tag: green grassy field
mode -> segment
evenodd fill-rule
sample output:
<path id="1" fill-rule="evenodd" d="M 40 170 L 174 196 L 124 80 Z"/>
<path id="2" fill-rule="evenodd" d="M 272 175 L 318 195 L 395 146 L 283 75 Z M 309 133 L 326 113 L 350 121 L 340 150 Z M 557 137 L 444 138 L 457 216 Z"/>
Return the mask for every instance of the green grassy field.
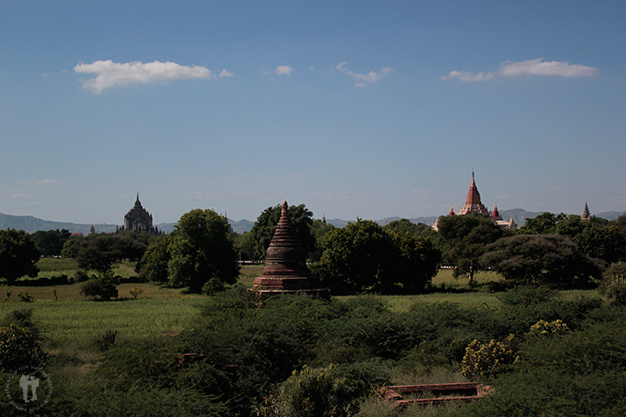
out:
<path id="1" fill-rule="evenodd" d="M 146 283 L 121 284 L 118 288 L 120 300 L 107 302 L 90 301 L 80 294 L 80 283 L 70 285 L 48 286 L 38 287 L 14 285 L 0 288 L 0 317 L 16 309 L 33 309 L 33 318 L 41 324 L 50 342 L 52 351 L 62 351 L 73 354 L 92 351 L 92 342 L 109 330 L 118 332 L 118 339 L 141 337 L 160 333 L 165 334 L 179 331 L 186 327 L 196 314 L 205 297 L 201 295 L 185 294 L 181 290 L 162 287 Z M 464 279 L 454 279 L 451 270 L 441 270 L 432 282 L 437 291 L 426 294 L 402 296 L 384 295 L 378 296 L 388 303 L 390 310 L 394 312 L 404 312 L 414 305 L 433 303 L 456 303 L 465 308 L 498 308 L 502 305 L 498 294 L 486 291 L 488 283 L 503 280 L 500 276 L 489 272 L 477 273 L 474 287 L 470 287 Z M 41 276 L 73 275 L 77 269 L 75 262 L 59 259 L 45 259 L 40 262 Z M 247 265 L 242 267 L 239 282 L 248 287 L 252 286 L 255 277 L 262 273 L 263 265 Z M 565 299 L 574 299 L 582 296 L 597 297 L 597 291 L 565 291 L 561 293 Z M 134 264 L 123 263 L 115 267 L 115 273 L 127 277 L 134 275 Z M 28 293 L 35 301 L 28 303 L 20 301 L 19 293 Z M 143 291 L 137 300 L 133 299 L 129 291 L 136 287 Z M 347 296 L 338 299 L 351 298 Z"/>

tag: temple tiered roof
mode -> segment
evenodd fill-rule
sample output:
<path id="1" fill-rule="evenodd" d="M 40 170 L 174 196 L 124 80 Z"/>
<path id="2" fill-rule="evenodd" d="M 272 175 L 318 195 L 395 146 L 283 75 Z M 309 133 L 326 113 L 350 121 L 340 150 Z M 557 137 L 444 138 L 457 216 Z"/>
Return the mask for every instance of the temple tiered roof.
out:
<path id="1" fill-rule="evenodd" d="M 458 214 L 460 215 L 477 212 L 483 214 L 489 214 L 488 209 L 482 204 L 479 192 L 476 185 L 474 176 L 474 172 L 472 172 L 472 182 L 466 198 L 466 202 L 464 206 L 459 210 Z"/>

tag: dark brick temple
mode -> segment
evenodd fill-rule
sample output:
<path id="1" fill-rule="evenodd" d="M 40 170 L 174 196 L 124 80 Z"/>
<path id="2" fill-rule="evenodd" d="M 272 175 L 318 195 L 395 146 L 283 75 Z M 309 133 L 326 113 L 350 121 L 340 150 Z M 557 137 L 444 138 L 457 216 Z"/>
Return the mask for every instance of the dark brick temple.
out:
<path id="1" fill-rule="evenodd" d="M 322 298 L 329 298 L 329 290 L 320 288 L 319 279 L 311 273 L 306 263 L 306 252 L 298 238 L 290 221 L 287 201 L 282 202 L 281 216 L 279 222 L 266 253 L 266 265 L 261 275 L 255 279 L 253 288 L 262 293 L 294 293 L 299 292 Z"/>

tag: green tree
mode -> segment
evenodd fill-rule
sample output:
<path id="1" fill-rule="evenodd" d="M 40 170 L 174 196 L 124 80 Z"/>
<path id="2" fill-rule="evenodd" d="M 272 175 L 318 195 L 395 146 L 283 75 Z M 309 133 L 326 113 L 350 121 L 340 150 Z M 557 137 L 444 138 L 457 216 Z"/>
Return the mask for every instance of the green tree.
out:
<path id="1" fill-rule="evenodd" d="M 12 229 L 0 230 L 0 277 L 12 282 L 21 277 L 27 275 L 32 277 L 36 277 L 38 273 L 38 269 L 36 265 L 40 257 L 40 255 L 31 236 L 22 230 L 18 230 Z"/>
<path id="2" fill-rule="evenodd" d="M 457 276 L 462 273 L 467 276 L 470 284 L 473 282 L 474 273 L 482 268 L 481 264 L 479 260 L 484 251 L 486 245 L 494 242 L 504 235 L 501 228 L 486 216 L 476 213 L 465 214 L 467 215 L 445 216 L 440 216 L 437 230 L 446 243 L 446 248 L 444 252 L 444 262 L 455 265 L 454 275 Z"/>
<path id="3" fill-rule="evenodd" d="M 79 241 L 76 248 L 76 260 L 79 267 L 85 270 L 93 270 L 104 273 L 110 270 L 113 264 L 119 261 L 122 257 L 118 243 L 118 239 L 115 235 L 99 234 L 95 234 Z"/>
<path id="4" fill-rule="evenodd" d="M 235 248 L 239 255 L 239 260 L 251 260 L 255 259 L 255 243 L 253 234 L 250 232 L 244 232 L 243 234 L 237 235 L 234 241 L 235 243 Z"/>
<path id="5" fill-rule="evenodd" d="M 390 287 L 394 281 L 395 265 L 399 255 L 393 240 L 379 225 L 372 221 L 360 219 L 342 228 L 332 230 L 325 236 L 324 251 L 319 263 L 316 265 L 315 272 L 319 273 L 322 284 L 336 294 L 353 294 L 365 291 L 381 291 Z"/>
<path id="6" fill-rule="evenodd" d="M 609 226 L 613 226 L 617 228 L 622 235 L 626 236 L 626 213 L 620 216 L 616 219 L 614 220 L 609 222 Z"/>
<path id="7" fill-rule="evenodd" d="M 281 213 L 281 204 L 275 206 L 266 208 L 258 217 L 251 231 L 255 247 L 255 255 L 256 259 L 265 259 L 267 249 L 270 245 L 273 234 L 278 224 Z M 315 249 L 315 239 L 311 233 L 311 226 L 313 222 L 313 213 L 302 204 L 297 206 L 289 206 L 289 215 L 292 226 L 295 230 L 297 235 L 307 254 L 307 258 Z"/>
<path id="8" fill-rule="evenodd" d="M 600 279 L 601 272 L 597 264 L 580 251 L 572 241 L 565 236 L 556 235 L 519 235 L 503 238 L 485 248 L 485 252 L 480 259 L 481 264 L 492 268 L 509 280 L 519 284 L 556 286 L 562 288 L 583 288 L 589 286 L 593 279 Z"/>
<path id="9" fill-rule="evenodd" d="M 420 229 L 418 225 L 414 223 L 407 219 L 404 218 L 399 220 L 395 220 L 383 226 L 383 230 L 387 232 L 404 232 L 410 234 L 418 234 Z"/>
<path id="10" fill-rule="evenodd" d="M 325 221 L 319 219 L 315 219 L 311 225 L 310 230 L 312 235 L 315 240 L 315 247 L 314 251 L 310 254 L 309 261 L 315 262 L 319 261 L 322 255 L 324 250 L 323 245 L 324 239 L 327 233 L 335 229 L 335 226 Z"/>
<path id="11" fill-rule="evenodd" d="M 582 221 L 579 215 L 571 215 L 557 223 L 556 232 L 571 239 L 583 253 L 590 257 L 600 259 L 610 264 L 617 261 L 626 260 L 626 237 L 620 233 L 616 227 L 612 226 L 607 226 L 608 222 L 602 220 L 596 217 L 592 217 L 590 221 Z"/>
<path id="12" fill-rule="evenodd" d="M 56 230 L 42 231 L 37 231 L 31 235 L 34 242 L 42 257 L 43 256 L 59 256 L 62 254 L 62 250 L 65 243 L 70 237 L 70 232 L 65 229 L 61 230 L 57 229 Z"/>
<path id="13" fill-rule="evenodd" d="M 229 239 L 230 226 L 225 218 L 212 210 L 195 209 L 183 215 L 179 221 L 174 231 L 169 236 L 168 252 L 171 257 L 168 263 L 169 284 L 175 287 L 187 287 L 194 292 L 200 292 L 204 284 L 212 278 L 216 278 L 224 283 L 235 284 L 239 273 L 239 267 L 237 261 L 237 253 L 234 248 L 233 242 Z"/>
<path id="14" fill-rule="evenodd" d="M 81 286 L 80 293 L 88 297 L 98 298 L 104 301 L 108 301 L 112 298 L 117 298 L 118 294 L 117 285 L 119 285 L 119 277 L 114 276 L 111 270 L 99 274 L 101 275 L 84 282 Z"/>
<path id="15" fill-rule="evenodd" d="M 549 212 L 545 212 L 533 218 L 526 218 L 525 225 L 518 229 L 518 234 L 552 234 L 556 233 L 556 227 L 559 222 L 567 218 L 567 216 L 563 213 L 556 215 Z"/>
<path id="16" fill-rule="evenodd" d="M 168 264 L 171 258 L 168 248 L 170 240 L 168 236 L 163 236 L 153 240 L 138 264 L 138 268 L 145 279 L 155 283 L 164 284 L 168 283 Z"/>
<path id="17" fill-rule="evenodd" d="M 388 232 L 392 238 L 399 252 L 399 256 L 396 266 L 396 283 L 402 287 L 403 292 L 408 292 L 413 293 L 423 290 L 431 284 L 433 278 L 438 272 L 438 267 L 442 257 L 442 252 L 437 248 L 433 244 L 429 238 L 414 235 L 407 232 L 392 232 Z"/>

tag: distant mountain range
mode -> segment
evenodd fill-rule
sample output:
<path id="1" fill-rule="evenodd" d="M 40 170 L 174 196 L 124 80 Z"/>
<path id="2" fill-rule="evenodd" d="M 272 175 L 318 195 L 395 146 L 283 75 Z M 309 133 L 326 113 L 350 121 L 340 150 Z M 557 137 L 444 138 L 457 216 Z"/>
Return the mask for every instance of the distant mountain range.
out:
<path id="1" fill-rule="evenodd" d="M 93 225 L 97 233 L 111 233 L 115 232 L 119 225 L 109 224 L 80 224 L 64 222 L 57 222 L 39 219 L 32 216 L 17 216 L 4 214 L 0 213 L 0 229 L 5 229 L 12 228 L 25 231 L 29 233 L 33 233 L 41 230 L 45 231 L 49 230 L 66 229 L 73 233 L 80 233 L 87 235 Z M 508 210 L 500 210 L 501 217 L 506 220 L 513 218 L 521 228 L 525 223 L 525 219 L 535 217 L 544 212 L 530 212 L 519 208 Z M 234 231 L 240 234 L 251 230 L 254 224 L 254 221 L 245 220 L 235 221 L 228 219 Z M 434 224 L 439 215 L 426 217 L 409 218 L 414 224 L 422 223 L 430 226 Z M 614 220 L 626 212 L 609 211 L 594 215 L 609 220 Z M 340 228 L 356 220 L 326 219 L 328 223 Z M 162 232 L 169 233 L 174 230 L 175 223 L 162 223 L 156 225 Z M 400 220 L 402 217 L 390 217 L 375 221 L 382 226 L 383 226 L 395 220 Z"/>

